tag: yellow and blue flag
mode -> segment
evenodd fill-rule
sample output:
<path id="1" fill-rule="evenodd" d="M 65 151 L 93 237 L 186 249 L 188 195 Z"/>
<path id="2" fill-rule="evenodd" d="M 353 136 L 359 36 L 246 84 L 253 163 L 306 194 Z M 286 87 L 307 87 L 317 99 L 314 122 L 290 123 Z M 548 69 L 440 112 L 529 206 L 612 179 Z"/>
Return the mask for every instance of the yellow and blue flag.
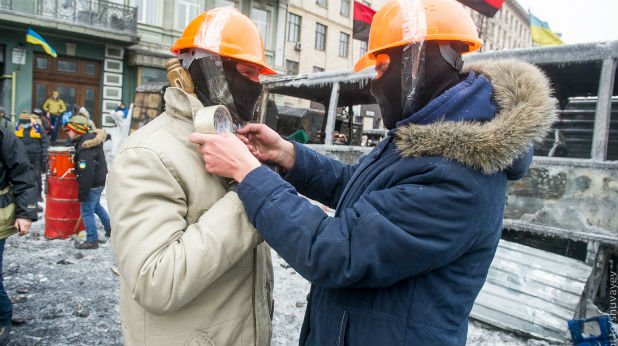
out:
<path id="1" fill-rule="evenodd" d="M 543 21 L 531 14 L 530 15 L 530 20 L 532 39 L 533 43 L 539 46 L 559 45 L 564 43 L 558 34 L 557 34 L 550 29 L 548 23 Z"/>
<path id="2" fill-rule="evenodd" d="M 41 45 L 47 54 L 48 54 L 55 58 L 57 57 L 57 54 L 54 48 L 37 33 L 32 29 L 28 27 L 26 36 L 26 40 L 28 43 Z"/>

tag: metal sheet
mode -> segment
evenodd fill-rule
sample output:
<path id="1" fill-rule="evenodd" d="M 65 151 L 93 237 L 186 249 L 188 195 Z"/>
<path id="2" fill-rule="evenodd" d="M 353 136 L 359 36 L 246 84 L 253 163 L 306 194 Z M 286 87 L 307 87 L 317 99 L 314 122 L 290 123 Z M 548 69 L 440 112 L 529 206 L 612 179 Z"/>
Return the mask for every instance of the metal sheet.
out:
<path id="1" fill-rule="evenodd" d="M 592 267 L 573 259 L 526 246 L 502 240 L 499 245 L 485 284 L 480 293 L 469 317 L 497 327 L 522 333 L 545 339 L 563 342 L 567 339 L 567 321 L 573 318 L 587 280 L 591 273 Z"/>

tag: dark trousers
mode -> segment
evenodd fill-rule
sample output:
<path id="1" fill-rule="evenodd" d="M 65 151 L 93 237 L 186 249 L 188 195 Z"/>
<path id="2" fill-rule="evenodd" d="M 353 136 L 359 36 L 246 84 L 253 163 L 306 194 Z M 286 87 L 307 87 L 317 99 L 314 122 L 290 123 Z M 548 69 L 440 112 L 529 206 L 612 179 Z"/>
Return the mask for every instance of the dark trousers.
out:
<path id="1" fill-rule="evenodd" d="M 0 242 L 0 326 L 7 326 L 11 324 L 12 312 L 12 305 L 11 301 L 6 292 L 3 283 L 2 269 L 3 261 L 3 255 L 5 244 L 6 239 L 2 239 Z"/>
<path id="2" fill-rule="evenodd" d="M 34 171 L 36 184 L 37 186 L 37 200 L 41 201 L 42 199 L 42 177 L 43 169 L 47 169 L 42 167 L 42 159 L 40 154 L 28 154 L 29 159 Z"/>
<path id="3" fill-rule="evenodd" d="M 50 120 L 52 127 L 53 127 L 51 131 L 50 138 L 51 143 L 55 143 L 56 141 L 57 136 L 58 132 L 58 128 L 61 124 L 60 120 L 61 116 L 59 115 L 50 115 Z"/>

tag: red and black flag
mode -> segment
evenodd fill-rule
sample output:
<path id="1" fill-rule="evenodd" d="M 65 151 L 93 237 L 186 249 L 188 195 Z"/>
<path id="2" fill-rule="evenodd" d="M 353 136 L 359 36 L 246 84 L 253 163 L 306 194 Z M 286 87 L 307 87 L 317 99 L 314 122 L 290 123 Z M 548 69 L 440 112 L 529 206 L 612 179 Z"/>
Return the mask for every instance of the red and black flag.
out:
<path id="1" fill-rule="evenodd" d="M 458 0 L 459 2 L 488 17 L 493 17 L 496 13 L 501 7 L 504 1 L 505 0 Z"/>
<path id="2" fill-rule="evenodd" d="M 375 13 L 375 11 L 369 7 L 357 1 L 354 1 L 353 22 L 353 39 L 361 40 L 366 41 L 368 40 L 372 19 Z"/>

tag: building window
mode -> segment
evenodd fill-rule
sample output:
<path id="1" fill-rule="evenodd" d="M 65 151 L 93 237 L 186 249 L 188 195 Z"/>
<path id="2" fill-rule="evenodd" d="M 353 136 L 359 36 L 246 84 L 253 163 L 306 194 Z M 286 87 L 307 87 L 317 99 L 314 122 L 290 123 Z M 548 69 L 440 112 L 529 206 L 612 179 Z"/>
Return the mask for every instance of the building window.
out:
<path id="1" fill-rule="evenodd" d="M 347 58 L 348 57 L 349 45 L 349 41 L 350 35 L 346 33 L 342 32 L 340 32 L 339 47 L 339 57 Z"/>
<path id="2" fill-rule="evenodd" d="M 59 59 L 57 62 L 57 70 L 60 72 L 76 73 L 77 71 L 77 63 L 73 61 L 61 60 Z"/>
<path id="3" fill-rule="evenodd" d="M 313 66 L 313 73 L 324 72 L 324 68 L 316 66 Z"/>
<path id="4" fill-rule="evenodd" d="M 176 27 L 178 30 L 182 30 L 199 14 L 200 8 L 198 0 L 178 0 L 178 13 L 176 17 L 177 18 Z"/>
<path id="5" fill-rule="evenodd" d="M 97 65 L 92 63 L 86 63 L 85 68 L 86 75 L 87 74 L 93 76 L 95 76 L 97 71 Z"/>
<path id="6" fill-rule="evenodd" d="M 316 23 L 316 30 L 315 45 L 315 49 L 318 50 L 324 51 L 325 49 L 327 33 L 327 26 L 324 25 L 319 23 Z"/>
<path id="7" fill-rule="evenodd" d="M 290 60 L 286 60 L 286 74 L 291 75 L 298 75 L 299 71 L 299 63 L 295 61 Z"/>
<path id="8" fill-rule="evenodd" d="M 367 41 L 360 41 L 360 56 L 362 56 L 367 53 L 368 49 L 368 45 Z"/>
<path id="9" fill-rule="evenodd" d="M 316 0 L 316 3 L 317 5 L 322 7 L 327 8 L 327 0 Z"/>
<path id="10" fill-rule="evenodd" d="M 135 0 L 135 5 L 137 8 L 137 21 L 141 23 L 152 25 L 161 25 L 160 16 L 159 5 L 159 1 L 145 0 Z"/>
<path id="11" fill-rule="evenodd" d="M 341 0 L 341 5 L 340 14 L 345 17 L 349 17 L 350 13 L 350 0 Z"/>
<path id="12" fill-rule="evenodd" d="M 301 17 L 292 13 L 288 13 L 288 27 L 287 40 L 290 42 L 299 42 L 300 40 Z"/>
<path id="13" fill-rule="evenodd" d="M 215 7 L 236 7 L 236 3 L 235 1 L 225 0 L 215 0 Z"/>
<path id="14" fill-rule="evenodd" d="M 35 60 L 35 65 L 37 69 L 41 69 L 46 70 L 48 67 L 48 59 L 45 57 L 36 57 Z"/>
<path id="15" fill-rule="evenodd" d="M 263 41 L 265 47 L 270 47 L 269 32 L 269 21 L 270 13 L 269 11 L 256 8 L 252 8 L 251 14 L 251 18 L 257 27 L 259 31 Z"/>

